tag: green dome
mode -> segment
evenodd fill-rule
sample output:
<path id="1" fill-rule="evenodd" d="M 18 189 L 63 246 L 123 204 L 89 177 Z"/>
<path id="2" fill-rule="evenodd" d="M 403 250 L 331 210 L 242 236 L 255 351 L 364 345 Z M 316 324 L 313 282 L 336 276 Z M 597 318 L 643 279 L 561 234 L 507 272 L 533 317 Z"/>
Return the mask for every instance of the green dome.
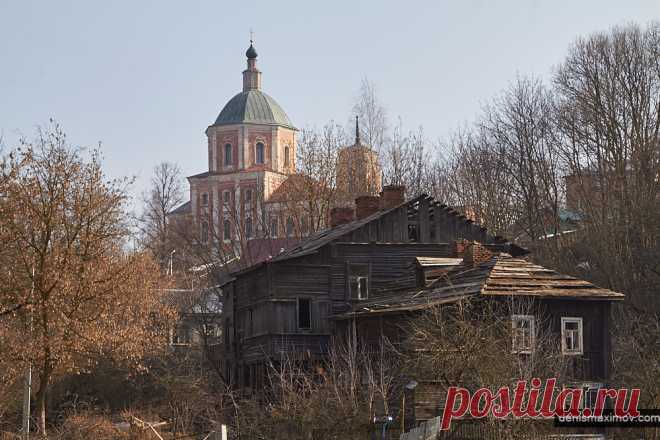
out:
<path id="1" fill-rule="evenodd" d="M 282 108 L 273 98 L 258 90 L 248 90 L 235 95 L 224 107 L 221 111 L 214 124 L 215 126 L 245 123 L 249 123 L 280 126 L 293 129 L 295 128 Z"/>

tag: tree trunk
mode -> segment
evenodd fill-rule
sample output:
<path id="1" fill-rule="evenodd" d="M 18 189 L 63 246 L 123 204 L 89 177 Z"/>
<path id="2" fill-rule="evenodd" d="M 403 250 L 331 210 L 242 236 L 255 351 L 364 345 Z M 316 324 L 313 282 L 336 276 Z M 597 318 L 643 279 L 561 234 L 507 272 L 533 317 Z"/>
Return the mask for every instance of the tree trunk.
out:
<path id="1" fill-rule="evenodd" d="M 38 392 L 36 394 L 35 408 L 37 417 L 37 427 L 38 433 L 42 438 L 46 438 L 46 399 L 47 389 L 50 378 L 50 370 L 46 367 L 40 376 L 40 383 Z"/>

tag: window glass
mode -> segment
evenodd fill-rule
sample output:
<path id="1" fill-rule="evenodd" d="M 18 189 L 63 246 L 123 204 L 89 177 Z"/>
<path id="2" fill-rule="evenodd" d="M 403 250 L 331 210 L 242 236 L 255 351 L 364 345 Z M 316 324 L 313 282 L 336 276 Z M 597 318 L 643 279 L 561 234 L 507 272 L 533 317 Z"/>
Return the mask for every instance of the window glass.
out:
<path id="1" fill-rule="evenodd" d="M 182 324 L 178 324 L 172 332 L 171 343 L 173 345 L 185 345 L 190 344 L 191 340 L 190 333 L 190 329 L 186 326 Z"/>
<path id="2" fill-rule="evenodd" d="M 278 219 L 276 218 L 272 218 L 270 223 L 270 236 L 273 237 L 277 237 L 278 235 Z"/>
<path id="3" fill-rule="evenodd" d="M 231 228 L 230 221 L 226 218 L 223 222 L 223 239 L 226 240 L 230 240 L 231 238 Z"/>
<path id="4" fill-rule="evenodd" d="M 208 193 L 202 193 L 201 196 L 201 205 L 204 206 L 208 206 L 208 200 L 209 202 Z"/>
<path id="5" fill-rule="evenodd" d="M 349 264 L 348 270 L 349 274 L 349 297 L 352 299 L 357 299 L 359 300 L 368 298 L 369 286 L 369 264 Z"/>
<path id="6" fill-rule="evenodd" d="M 204 221 L 202 221 L 200 227 L 200 241 L 205 244 L 208 240 L 209 228 L 208 222 Z"/>
<path id="7" fill-rule="evenodd" d="M 231 195 L 229 191 L 225 190 L 223 193 L 223 200 L 224 204 L 228 205 L 229 204 L 231 199 Z"/>
<path id="8" fill-rule="evenodd" d="M 245 234 L 247 239 L 252 238 L 253 230 L 252 220 L 249 216 L 245 221 Z"/>
<path id="9" fill-rule="evenodd" d="M 311 329 L 311 300 L 306 298 L 298 298 L 298 329 Z"/>
<path id="10" fill-rule="evenodd" d="M 522 353 L 529 353 L 533 350 L 535 333 L 534 323 L 534 317 L 531 315 L 512 315 L 512 346 L 513 352 Z"/>
<path id="11" fill-rule="evenodd" d="M 232 148 L 231 144 L 226 144 L 224 148 L 224 166 L 228 166 L 232 165 Z"/>
<path id="12" fill-rule="evenodd" d="M 582 318 L 566 317 L 561 317 L 562 349 L 563 354 L 572 355 L 583 353 L 583 331 Z"/>
<path id="13" fill-rule="evenodd" d="M 290 165 L 290 148 L 287 146 L 286 145 L 284 152 L 284 165 L 285 167 L 289 167 Z"/>
<path id="14" fill-rule="evenodd" d="M 256 164 L 264 164 L 265 160 L 265 147 L 263 143 L 259 141 L 256 145 L 255 160 Z"/>
<path id="15" fill-rule="evenodd" d="M 249 202 L 248 203 L 252 201 L 252 190 L 250 189 L 246 189 L 245 194 L 245 202 Z"/>

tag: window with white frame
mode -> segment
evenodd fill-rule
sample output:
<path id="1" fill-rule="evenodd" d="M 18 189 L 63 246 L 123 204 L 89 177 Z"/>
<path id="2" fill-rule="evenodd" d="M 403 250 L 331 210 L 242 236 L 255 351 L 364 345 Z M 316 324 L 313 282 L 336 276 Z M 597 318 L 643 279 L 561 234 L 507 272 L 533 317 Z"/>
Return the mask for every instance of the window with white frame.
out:
<path id="1" fill-rule="evenodd" d="M 189 327 L 183 324 L 179 324 L 171 331 L 170 338 L 170 345 L 189 345 L 191 342 L 191 332 Z"/>
<path id="2" fill-rule="evenodd" d="M 348 269 L 348 278 L 349 296 L 351 299 L 362 300 L 368 298 L 369 288 L 369 264 L 349 264 Z"/>
<path id="3" fill-rule="evenodd" d="M 583 321 L 581 317 L 561 317 L 562 353 L 566 355 L 579 355 L 583 354 Z"/>
<path id="4" fill-rule="evenodd" d="M 512 315 L 511 319 L 512 325 L 512 351 L 515 353 L 531 353 L 534 347 L 535 337 L 535 320 L 533 315 Z"/>

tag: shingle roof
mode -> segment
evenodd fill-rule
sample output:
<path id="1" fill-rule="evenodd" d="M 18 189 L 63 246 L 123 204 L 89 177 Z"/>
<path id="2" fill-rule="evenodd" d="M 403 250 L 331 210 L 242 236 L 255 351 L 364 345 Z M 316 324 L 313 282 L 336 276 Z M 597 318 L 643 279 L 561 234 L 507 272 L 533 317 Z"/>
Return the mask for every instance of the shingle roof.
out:
<path id="1" fill-rule="evenodd" d="M 603 300 L 622 300 L 625 295 L 596 286 L 589 282 L 558 273 L 520 258 L 514 258 L 507 254 L 499 254 L 489 261 L 472 268 L 459 266 L 443 278 L 437 280 L 426 288 L 403 291 L 392 291 L 382 294 L 375 298 L 355 304 L 352 311 L 336 316 L 337 319 L 344 319 L 356 316 L 364 316 L 414 311 L 476 295 L 493 296 L 528 296 L 545 298 Z"/>
<path id="2" fill-rule="evenodd" d="M 265 93 L 259 90 L 249 90 L 239 93 L 229 100 L 220 113 L 213 125 L 217 126 L 244 123 L 253 123 L 257 124 L 281 126 L 287 128 L 296 129 L 280 105 L 271 97 Z"/>

